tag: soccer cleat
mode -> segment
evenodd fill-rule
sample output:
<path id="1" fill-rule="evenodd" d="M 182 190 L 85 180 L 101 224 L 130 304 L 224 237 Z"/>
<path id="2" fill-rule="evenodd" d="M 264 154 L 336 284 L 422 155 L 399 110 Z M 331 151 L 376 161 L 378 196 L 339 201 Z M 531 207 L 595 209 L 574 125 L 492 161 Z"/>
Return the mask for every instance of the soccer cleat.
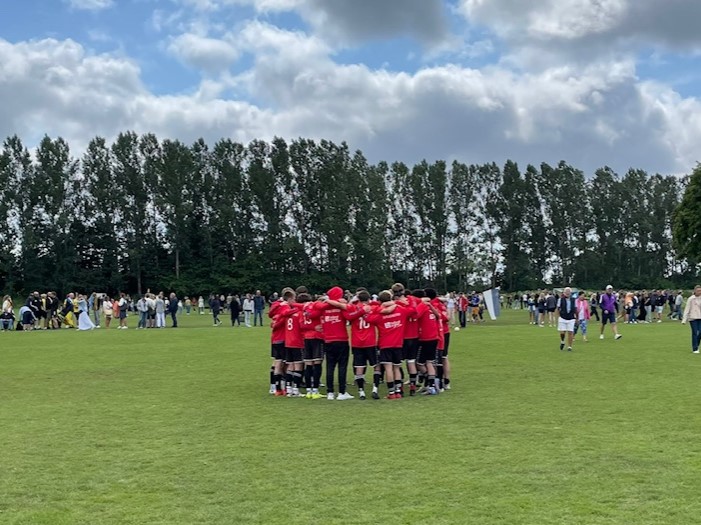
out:
<path id="1" fill-rule="evenodd" d="M 415 396 L 416 392 L 416 386 L 411 384 L 409 392 L 409 396 L 411 397 Z"/>
<path id="2" fill-rule="evenodd" d="M 564 350 L 565 345 L 564 343 L 560 343 L 559 347 L 561 352 L 563 350 Z"/>
<path id="3" fill-rule="evenodd" d="M 446 390 L 451 390 L 451 386 L 450 384 L 446 384 L 445 387 Z"/>
<path id="4" fill-rule="evenodd" d="M 694 350 L 693 349 L 692 354 L 699 354 L 699 350 Z"/>
<path id="5" fill-rule="evenodd" d="M 346 392 L 345 393 L 339 394 L 339 396 L 335 399 L 338 400 L 347 400 L 354 399 L 354 396 Z"/>
<path id="6" fill-rule="evenodd" d="M 378 400 L 379 398 L 379 393 L 377 391 L 373 391 L 371 395 L 373 399 Z"/>
<path id="7" fill-rule="evenodd" d="M 274 387 L 271 387 L 269 390 L 269 394 L 272 395 L 274 395 L 276 391 Z"/>
<path id="8" fill-rule="evenodd" d="M 284 397 L 286 396 L 286 392 L 282 390 L 278 390 L 275 392 L 275 396 L 278 397 Z"/>
<path id="9" fill-rule="evenodd" d="M 568 347 L 567 351 L 570 352 L 572 352 L 572 347 Z"/>
<path id="10" fill-rule="evenodd" d="M 363 390 L 359 390 L 358 396 L 359 400 L 364 400 L 366 399 L 366 395 L 364 391 Z"/>
<path id="11" fill-rule="evenodd" d="M 330 400 L 334 400 L 335 398 L 334 393 L 331 393 L 331 392 L 327 394 L 327 399 Z"/>
<path id="12" fill-rule="evenodd" d="M 391 400 L 397 399 L 400 399 L 400 397 L 399 395 L 395 393 L 391 393 L 385 398 Z"/>
<path id="13" fill-rule="evenodd" d="M 615 336 L 615 340 L 618 340 L 623 337 L 622 334 L 618 334 Z"/>
<path id="14" fill-rule="evenodd" d="M 604 339 L 604 335 L 602 335 L 604 334 L 600 335 L 599 339 L 602 340 Z"/>

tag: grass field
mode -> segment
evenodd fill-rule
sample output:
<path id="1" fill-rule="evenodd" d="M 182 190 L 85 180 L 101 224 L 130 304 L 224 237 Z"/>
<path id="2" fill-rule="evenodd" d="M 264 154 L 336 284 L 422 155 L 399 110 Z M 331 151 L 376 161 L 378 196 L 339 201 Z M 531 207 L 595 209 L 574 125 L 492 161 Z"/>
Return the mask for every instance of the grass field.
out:
<path id="1" fill-rule="evenodd" d="M 623 339 L 577 343 L 574 353 L 559 352 L 554 329 L 527 326 L 524 312 L 508 312 L 500 321 L 452 333 L 453 390 L 440 396 L 397 400 L 338 401 L 274 398 L 268 394 L 269 330 L 210 326 L 209 316 L 182 316 L 179 330 L 65 332 L 0 333 L 0 523 L 23 524 L 378 524 L 693 524 L 701 522 L 701 415 L 699 409 L 701 357 L 690 354 L 688 327 L 674 324 L 622 326 Z"/>

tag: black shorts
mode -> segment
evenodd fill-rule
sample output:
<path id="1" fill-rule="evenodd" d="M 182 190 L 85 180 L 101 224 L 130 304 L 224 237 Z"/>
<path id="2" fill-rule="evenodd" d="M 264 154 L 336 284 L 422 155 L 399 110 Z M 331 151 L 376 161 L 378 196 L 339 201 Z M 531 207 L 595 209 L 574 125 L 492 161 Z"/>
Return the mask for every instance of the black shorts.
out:
<path id="1" fill-rule="evenodd" d="M 413 362 L 417 360 L 418 356 L 419 346 L 419 341 L 417 337 L 413 339 L 405 339 L 403 345 L 403 353 L 402 358 L 406 361 Z"/>
<path id="2" fill-rule="evenodd" d="M 156 316 L 156 312 L 154 311 L 148 311 L 147 316 L 148 319 L 151 320 L 155 320 Z"/>
<path id="3" fill-rule="evenodd" d="M 27 325 L 32 324 L 34 321 L 34 317 L 31 311 L 25 311 L 22 316 L 22 324 Z"/>
<path id="4" fill-rule="evenodd" d="M 554 313 L 556 309 L 557 308 L 547 308 L 547 312 L 550 313 Z"/>
<path id="5" fill-rule="evenodd" d="M 284 343 L 271 343 L 271 357 L 276 361 L 283 361 L 285 358 L 285 348 Z"/>
<path id="6" fill-rule="evenodd" d="M 38 320 L 39 319 L 46 319 L 47 317 L 47 315 L 46 311 L 40 310 L 35 314 Z"/>
<path id="7" fill-rule="evenodd" d="M 356 367 L 375 366 L 377 363 L 377 353 L 375 347 L 368 347 L 364 348 L 352 348 L 353 358 L 353 366 Z"/>
<path id="8" fill-rule="evenodd" d="M 323 341 L 320 339 L 304 339 L 305 346 L 303 356 L 304 361 L 312 361 L 323 360 Z"/>
<path id="9" fill-rule="evenodd" d="M 299 363 L 303 362 L 302 355 L 302 348 L 285 348 L 285 357 L 284 361 L 287 363 Z"/>
<path id="10" fill-rule="evenodd" d="M 424 364 L 427 362 L 434 362 L 436 359 L 437 346 L 438 342 L 436 339 L 432 341 L 421 341 L 420 346 L 419 357 L 417 362 L 420 364 Z"/>
<path id="11" fill-rule="evenodd" d="M 609 311 L 608 313 L 602 313 L 602 324 L 605 325 L 610 322 L 612 324 L 616 324 L 616 313 L 614 312 Z"/>
<path id="12" fill-rule="evenodd" d="M 403 353 L 402 348 L 389 348 L 385 349 L 380 349 L 380 363 L 384 365 L 384 364 L 388 364 L 401 365 L 402 357 Z"/>
<path id="13" fill-rule="evenodd" d="M 443 357 L 448 357 L 450 342 L 450 332 L 446 332 L 445 334 L 444 332 L 444 344 Z"/>

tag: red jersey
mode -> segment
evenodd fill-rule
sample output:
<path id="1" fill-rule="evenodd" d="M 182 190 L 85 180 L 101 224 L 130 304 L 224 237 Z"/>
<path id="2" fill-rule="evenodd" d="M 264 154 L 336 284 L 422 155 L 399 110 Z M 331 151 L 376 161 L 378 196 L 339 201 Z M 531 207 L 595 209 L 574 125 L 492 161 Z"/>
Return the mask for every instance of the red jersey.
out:
<path id="1" fill-rule="evenodd" d="M 417 339 L 419 336 L 419 327 L 418 320 L 416 316 L 412 316 L 407 319 L 406 327 L 405 325 L 404 339 Z M 420 301 L 418 298 L 412 296 L 408 296 L 409 305 L 415 308 Z"/>
<path id="2" fill-rule="evenodd" d="M 439 323 L 431 309 L 425 303 L 421 302 L 417 304 L 416 309 L 419 328 L 419 339 L 422 341 L 431 341 L 439 339 L 438 329 Z"/>
<path id="3" fill-rule="evenodd" d="M 284 326 L 285 330 L 285 348 L 303 349 L 305 345 L 302 330 L 302 321 L 303 317 L 300 309 L 296 309 L 291 315 L 287 316 Z"/>
<path id="4" fill-rule="evenodd" d="M 439 336 L 437 350 L 444 350 L 445 347 L 444 334 L 450 330 L 449 325 L 449 318 L 447 312 L 447 308 L 444 303 L 437 298 L 436 298 L 431 301 L 431 303 L 438 311 L 440 316 L 438 321 L 439 329 L 438 334 Z"/>
<path id="5" fill-rule="evenodd" d="M 315 318 L 306 314 L 308 314 L 314 309 L 314 302 L 303 303 L 301 322 L 303 336 L 305 340 L 310 339 L 323 339 L 320 316 Z"/>
<path id="6" fill-rule="evenodd" d="M 376 313 L 372 313 L 366 316 L 367 322 L 378 326 L 379 338 L 378 345 L 380 349 L 397 348 L 403 348 L 404 332 L 407 319 L 415 312 L 415 308 L 397 305 L 396 309 L 391 314 L 380 314 L 381 307 L 377 307 Z"/>
<path id="7" fill-rule="evenodd" d="M 365 316 L 364 308 L 366 305 L 362 303 L 356 303 L 348 306 L 344 316 L 351 322 L 351 348 L 369 348 L 377 346 L 377 333 L 374 325 L 368 322 Z"/>
<path id="8" fill-rule="evenodd" d="M 348 342 L 348 334 L 346 326 L 346 320 L 342 310 L 323 302 L 314 303 L 308 315 L 312 318 L 320 317 L 323 337 L 325 343 L 338 342 Z"/>
<path id="9" fill-rule="evenodd" d="M 283 343 L 285 340 L 285 328 L 284 324 L 277 325 L 274 323 L 272 323 L 271 338 L 271 343 Z M 278 316 L 278 315 L 281 310 L 282 305 L 289 307 L 289 305 L 281 301 L 276 301 L 271 304 L 269 309 L 268 316 L 273 319 Z"/>
<path id="10" fill-rule="evenodd" d="M 460 296 L 458 300 L 458 310 L 461 311 L 467 311 L 468 305 L 468 301 L 467 297 L 464 296 Z"/>

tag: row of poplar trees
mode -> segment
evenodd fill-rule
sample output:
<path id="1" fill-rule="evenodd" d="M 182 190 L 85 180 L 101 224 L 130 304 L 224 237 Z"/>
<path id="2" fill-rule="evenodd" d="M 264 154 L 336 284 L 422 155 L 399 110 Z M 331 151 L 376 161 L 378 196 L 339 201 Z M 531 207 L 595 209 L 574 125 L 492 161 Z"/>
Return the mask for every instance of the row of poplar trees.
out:
<path id="1" fill-rule="evenodd" d="M 149 290 L 172 290 L 182 295 L 261 289 L 268 293 L 285 285 L 305 284 L 318 291 L 336 283 L 349 287 L 364 285 L 376 290 L 398 280 L 413 286 L 431 283 L 442 289 L 470 289 L 497 284 L 510 291 L 533 289 L 546 283 L 598 287 L 611 282 L 621 286 L 650 287 L 694 280 L 694 266 L 676 256 L 672 243 L 672 218 L 684 190 L 684 179 L 631 170 L 621 177 L 606 167 L 589 176 L 566 163 L 519 168 L 516 163 L 475 165 L 459 162 L 369 163 L 361 151 L 351 151 L 347 144 L 301 139 L 288 142 L 280 138 L 243 144 L 224 138 L 212 146 L 200 139 L 192 145 L 126 131 L 112 143 L 98 137 L 91 141 L 80 159 L 72 155 L 66 140 L 45 137 L 31 153 L 17 136 L 5 139 L 0 157 L 0 287 L 6 294 L 35 290 L 124 291 L 139 294 Z"/>

